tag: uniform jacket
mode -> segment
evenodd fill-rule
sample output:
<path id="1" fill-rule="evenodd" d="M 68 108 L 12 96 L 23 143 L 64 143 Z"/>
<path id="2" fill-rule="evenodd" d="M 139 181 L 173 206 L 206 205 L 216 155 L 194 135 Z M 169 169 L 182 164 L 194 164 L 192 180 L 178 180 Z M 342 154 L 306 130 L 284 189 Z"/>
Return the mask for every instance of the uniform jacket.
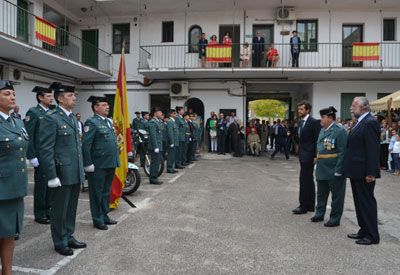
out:
<path id="1" fill-rule="evenodd" d="M 140 129 L 148 131 L 148 121 L 142 118 L 141 118 L 138 123 L 138 129 Z"/>
<path id="2" fill-rule="evenodd" d="M 153 150 L 157 148 L 161 151 L 163 150 L 163 142 L 162 137 L 163 139 L 161 127 L 161 122 L 154 118 L 148 122 L 149 140 L 149 150 Z"/>
<path id="3" fill-rule="evenodd" d="M 133 119 L 132 122 L 132 131 L 133 129 L 136 133 L 139 129 L 139 123 L 141 119 L 142 118 L 137 118 L 137 117 Z"/>
<path id="4" fill-rule="evenodd" d="M 189 120 L 190 121 L 185 121 L 185 134 L 186 134 L 185 138 L 185 142 L 188 143 L 192 141 L 193 139 L 193 126 L 191 121 Z"/>
<path id="5" fill-rule="evenodd" d="M 194 129 L 193 136 L 193 140 L 195 141 L 199 141 L 201 138 L 201 133 L 202 131 L 200 126 L 196 121 L 192 121 L 192 124 Z"/>
<path id="6" fill-rule="evenodd" d="M 178 127 L 174 120 L 170 119 L 167 123 L 166 127 L 167 137 L 167 145 L 169 146 L 172 144 L 174 144 L 174 146 L 179 146 L 179 136 Z"/>
<path id="7" fill-rule="evenodd" d="M 373 176 L 376 178 L 380 178 L 380 134 L 379 125 L 375 117 L 374 118 L 370 113 L 363 118 L 359 124 L 352 128 L 348 136 L 346 156 L 345 157 L 345 174 L 347 178 L 360 179 L 365 179 L 366 176 Z"/>
<path id="8" fill-rule="evenodd" d="M 335 154 L 339 155 L 335 158 L 322 158 L 317 160 L 316 167 L 316 176 L 317 180 L 330 180 L 335 178 L 335 173 L 343 175 L 344 173 L 344 160 L 346 152 L 347 140 L 347 132 L 341 125 L 333 124 L 326 132 L 324 128 L 321 128 L 317 143 L 317 151 L 318 155 Z"/>
<path id="9" fill-rule="evenodd" d="M 185 142 L 186 132 L 185 126 L 185 122 L 183 118 L 178 115 L 177 117 L 176 115 L 175 121 L 178 127 L 179 137 L 179 142 Z"/>
<path id="10" fill-rule="evenodd" d="M 320 121 L 313 118 L 309 116 L 302 128 L 299 138 L 299 162 L 313 162 L 316 155 L 317 141 L 321 128 Z"/>
<path id="11" fill-rule="evenodd" d="M 28 172 L 26 162 L 26 155 L 29 139 L 23 123 L 20 119 L 14 118 L 15 126 L 13 126 L 0 115 L 0 200 L 8 200 L 26 196 L 28 191 Z"/>
<path id="12" fill-rule="evenodd" d="M 29 144 L 27 154 L 27 158 L 30 159 L 38 158 L 39 138 L 39 128 L 40 122 L 46 114 L 46 111 L 38 104 L 37 106 L 30 108 L 26 114 L 24 122 L 25 124 L 26 131 L 28 132 L 29 138 Z"/>
<path id="13" fill-rule="evenodd" d="M 83 162 L 81 145 L 79 132 L 77 126 L 77 121 L 75 117 L 72 119 L 66 115 L 64 111 L 61 108 L 57 107 L 55 109 L 48 112 L 41 121 L 39 128 L 39 161 L 48 180 L 58 177 L 60 180 L 62 185 L 68 185 L 81 184 L 84 180 Z"/>
<path id="14" fill-rule="evenodd" d="M 278 132 L 276 136 L 275 134 L 275 139 L 277 143 L 282 144 L 284 144 L 286 142 L 287 136 L 287 129 L 281 124 L 277 124 L 276 127 L 278 128 Z"/>
<path id="15" fill-rule="evenodd" d="M 97 168 L 115 168 L 120 165 L 119 158 L 119 152 L 117 138 L 113 128 L 111 128 L 107 118 L 104 119 L 98 115 L 94 115 L 85 122 L 82 142 L 83 164 L 85 167 L 93 164 Z"/>

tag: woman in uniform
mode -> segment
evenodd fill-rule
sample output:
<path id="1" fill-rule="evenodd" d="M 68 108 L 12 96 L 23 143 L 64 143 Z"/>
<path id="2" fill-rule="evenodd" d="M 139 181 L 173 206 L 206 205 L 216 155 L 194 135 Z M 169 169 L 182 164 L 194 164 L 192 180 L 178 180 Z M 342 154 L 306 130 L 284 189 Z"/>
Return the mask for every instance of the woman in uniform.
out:
<path id="1" fill-rule="evenodd" d="M 16 106 L 15 93 L 12 83 L 9 81 L 0 80 L 0 255 L 2 267 L 2 274 L 5 275 L 11 274 L 12 270 L 12 261 L 14 249 L 14 237 L 21 232 L 23 223 L 24 211 L 24 203 L 23 198 L 27 195 L 28 179 L 26 161 L 26 152 L 28 144 L 28 136 L 24 128 L 22 120 L 8 115 L 10 112 Z"/>

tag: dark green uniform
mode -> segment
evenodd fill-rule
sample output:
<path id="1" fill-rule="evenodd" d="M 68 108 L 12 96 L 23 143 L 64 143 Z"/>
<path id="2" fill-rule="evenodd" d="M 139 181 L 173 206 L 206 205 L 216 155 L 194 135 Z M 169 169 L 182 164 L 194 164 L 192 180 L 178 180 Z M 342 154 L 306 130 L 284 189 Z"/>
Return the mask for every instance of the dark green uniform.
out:
<path id="1" fill-rule="evenodd" d="M 84 167 L 94 165 L 96 171 L 87 173 L 89 190 L 90 205 L 91 213 L 94 225 L 102 225 L 110 221 L 108 216 L 109 210 L 111 185 L 115 174 L 115 168 L 119 166 L 119 155 L 117 139 L 112 124 L 109 120 L 98 115 L 94 115 L 85 122 L 82 144 L 83 162 Z"/>
<path id="2" fill-rule="evenodd" d="M 141 118 L 138 123 L 138 129 L 144 130 L 148 132 L 148 121 L 142 118 Z M 141 166 L 144 166 L 145 162 L 145 154 L 148 152 L 140 152 L 140 162 Z"/>
<path id="3" fill-rule="evenodd" d="M 21 120 L 16 118 L 10 118 L 14 121 L 7 121 L 0 113 L 0 239 L 4 238 L 13 237 L 21 232 L 23 226 L 24 210 L 24 203 L 23 198 L 27 195 L 28 189 L 28 172 L 26 164 L 26 152 L 28 145 L 28 135 Z"/>
<path id="4" fill-rule="evenodd" d="M 171 172 L 175 170 L 176 154 L 177 149 L 178 151 L 179 145 L 179 136 L 178 127 L 173 118 L 170 118 L 166 126 L 167 139 L 166 143 L 167 161 L 167 172 Z"/>
<path id="5" fill-rule="evenodd" d="M 164 121 L 160 120 L 160 127 L 162 135 L 162 145 L 163 143 L 162 149 L 163 147 L 162 153 L 162 157 L 163 157 L 161 161 L 163 161 L 165 160 L 166 152 L 167 133 L 166 130 L 166 123 Z"/>
<path id="6" fill-rule="evenodd" d="M 317 156 L 316 175 L 318 192 L 317 190 L 317 204 L 315 217 L 324 217 L 328 198 L 330 191 L 332 194 L 332 199 L 330 219 L 329 222 L 333 224 L 340 224 L 340 220 L 343 212 L 346 184 L 346 179 L 343 174 L 344 172 L 344 158 L 346 150 L 347 140 L 347 132 L 343 127 L 336 124 L 333 124 L 326 130 L 322 128 L 319 135 L 317 143 Z"/>
<path id="7" fill-rule="evenodd" d="M 148 147 L 151 158 L 150 169 L 150 183 L 156 183 L 158 182 L 157 178 L 158 178 L 159 169 L 161 160 L 161 153 L 163 149 L 162 132 L 161 128 L 162 128 L 161 124 L 162 122 L 155 118 L 153 118 L 148 122 L 149 140 L 149 145 Z M 159 150 L 159 152 L 155 152 L 155 148 Z"/>
<path id="8" fill-rule="evenodd" d="M 132 130 L 135 132 L 133 133 L 137 133 L 139 129 L 139 121 L 142 119 L 137 117 L 133 119 L 132 124 Z"/>
<path id="9" fill-rule="evenodd" d="M 39 166 L 34 168 L 34 183 L 35 181 L 34 190 L 34 213 L 35 219 L 48 219 L 50 216 L 50 189 L 48 188 L 47 179 L 43 171 L 43 167 L 39 162 Z M 26 114 L 25 121 L 25 126 L 27 131 L 30 138 L 29 143 L 27 154 L 27 158 L 30 160 L 35 158 L 39 159 L 38 153 L 39 149 L 39 127 L 40 123 L 47 112 L 43 107 L 38 104 L 36 107 L 30 108 Z"/>
<path id="10" fill-rule="evenodd" d="M 183 156 L 182 163 L 187 165 L 188 163 L 188 152 L 189 144 L 191 141 L 191 134 L 190 127 L 187 121 L 185 120 L 184 119 L 184 123 L 185 139 L 185 143 L 183 151 Z"/>
<path id="11" fill-rule="evenodd" d="M 175 119 L 175 122 L 178 128 L 178 133 L 179 145 L 178 149 L 176 153 L 176 165 L 181 167 L 184 162 L 184 153 L 186 145 L 185 140 L 186 133 L 185 126 L 185 122 L 182 116 L 178 115 Z"/>
<path id="12" fill-rule="evenodd" d="M 59 106 L 47 113 L 41 121 L 39 129 L 39 141 L 40 145 L 39 154 L 39 161 L 44 168 L 43 169 L 48 180 L 59 178 L 61 182 L 61 187 L 52 188 L 52 198 L 50 218 L 51 224 L 51 231 L 55 249 L 61 249 L 67 247 L 68 241 L 72 240 L 75 226 L 76 213 L 79 195 L 80 187 L 84 180 L 84 176 L 82 154 L 80 136 L 78 129 L 77 121 L 74 115 L 68 116 Z"/>

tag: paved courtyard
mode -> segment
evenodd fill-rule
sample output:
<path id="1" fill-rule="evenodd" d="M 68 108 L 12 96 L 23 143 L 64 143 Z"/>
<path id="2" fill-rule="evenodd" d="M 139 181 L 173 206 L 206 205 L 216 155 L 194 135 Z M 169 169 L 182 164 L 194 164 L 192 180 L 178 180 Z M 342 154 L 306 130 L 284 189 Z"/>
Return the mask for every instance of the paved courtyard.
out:
<path id="1" fill-rule="evenodd" d="M 358 274 L 400 274 L 400 178 L 383 172 L 383 178 L 377 183 L 376 196 L 378 201 L 381 239 L 381 244 L 367 247 L 355 245 L 346 235 L 357 231 L 354 208 L 349 183 L 347 189 L 344 216 L 340 227 L 326 229 L 322 223 L 315 224 L 310 222 L 312 213 L 295 217 L 290 210 L 298 206 L 298 162 L 296 158 L 287 161 L 280 155 L 273 162 L 265 157 L 246 157 L 235 159 L 225 156 L 220 158 L 214 155 L 204 155 L 202 159 L 178 174 L 163 174 L 161 178 L 165 183 L 160 186 L 150 186 L 143 173 L 141 188 L 130 198 L 139 208 L 131 209 L 124 201 L 118 210 L 111 212 L 111 217 L 119 221 L 107 231 L 100 231 L 93 228 L 90 215 L 88 193 L 81 193 L 77 219 L 76 238 L 88 243 L 87 249 L 75 250 L 74 256 L 63 257 L 54 251 L 51 240 L 49 226 L 36 224 L 33 220 L 32 178 L 30 185 L 30 194 L 26 199 L 25 228 L 15 250 L 14 266 L 15 274 L 275 274 L 279 273 L 300 274 L 331 274 L 335 273 Z"/>

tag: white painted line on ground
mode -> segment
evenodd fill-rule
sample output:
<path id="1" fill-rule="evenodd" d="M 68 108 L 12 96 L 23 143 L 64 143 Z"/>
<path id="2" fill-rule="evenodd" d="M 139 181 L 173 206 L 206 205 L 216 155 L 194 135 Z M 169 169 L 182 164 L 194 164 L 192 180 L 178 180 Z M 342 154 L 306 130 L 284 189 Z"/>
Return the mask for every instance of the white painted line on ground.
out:
<path id="1" fill-rule="evenodd" d="M 75 251 L 74 249 L 74 254 L 71 256 L 65 257 L 54 265 L 53 267 L 47 270 L 40 274 L 47 275 L 52 275 L 57 273 L 61 268 L 65 266 L 69 263 L 75 258 L 82 252 L 86 249 L 76 249 Z"/>
<path id="2" fill-rule="evenodd" d="M 17 272 L 29 273 L 38 274 L 43 274 L 48 270 L 36 269 L 32 268 L 28 268 L 16 266 L 12 266 L 12 271 Z M 0 266 L 1 268 L 1 264 Z"/>
<path id="3" fill-rule="evenodd" d="M 189 165 L 188 168 L 193 168 L 196 164 L 197 163 L 193 163 Z"/>
<path id="4" fill-rule="evenodd" d="M 172 183 L 176 181 L 178 179 L 185 174 L 184 170 L 183 172 L 181 172 L 176 176 L 170 180 L 169 179 L 168 183 Z"/>
<path id="5" fill-rule="evenodd" d="M 144 209 L 150 204 L 151 198 L 146 198 L 141 201 L 135 204 L 137 208 L 132 208 L 127 211 L 130 213 L 134 213 L 142 209 Z"/>

